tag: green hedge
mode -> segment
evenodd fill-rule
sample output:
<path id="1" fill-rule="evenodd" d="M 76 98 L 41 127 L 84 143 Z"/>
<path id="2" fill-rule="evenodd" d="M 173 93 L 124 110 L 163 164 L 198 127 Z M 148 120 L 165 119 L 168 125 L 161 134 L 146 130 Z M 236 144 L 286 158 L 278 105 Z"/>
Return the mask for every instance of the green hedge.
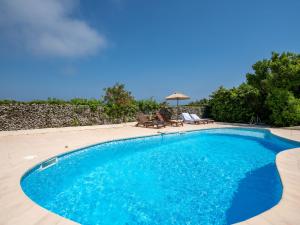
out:
<path id="1" fill-rule="evenodd" d="M 208 104 L 211 109 L 211 116 L 217 120 L 231 122 L 249 122 L 252 116 L 257 116 L 266 123 L 276 126 L 287 126 L 300 125 L 300 54 L 286 53 L 279 54 L 273 52 L 271 58 L 259 61 L 252 66 L 253 72 L 246 75 L 247 82 L 236 88 L 227 89 L 222 87 L 220 88 L 212 94 Z"/>

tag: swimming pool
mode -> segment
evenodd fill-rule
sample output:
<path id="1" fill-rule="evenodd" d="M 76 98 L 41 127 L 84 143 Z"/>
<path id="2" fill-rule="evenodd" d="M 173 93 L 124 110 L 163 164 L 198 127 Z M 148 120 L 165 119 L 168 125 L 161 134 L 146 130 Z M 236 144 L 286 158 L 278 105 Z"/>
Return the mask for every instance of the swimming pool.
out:
<path id="1" fill-rule="evenodd" d="M 57 163 L 42 170 L 40 164 L 24 175 L 21 181 L 22 190 L 34 201 L 43 207 L 62 216 L 82 224 L 232 224 L 250 218 L 272 207 L 280 200 L 282 193 L 282 185 L 275 164 L 276 154 L 282 150 L 299 147 L 298 143 L 279 138 L 264 130 L 230 128 L 232 129 L 214 129 L 125 140 L 104 143 L 60 156 Z"/>

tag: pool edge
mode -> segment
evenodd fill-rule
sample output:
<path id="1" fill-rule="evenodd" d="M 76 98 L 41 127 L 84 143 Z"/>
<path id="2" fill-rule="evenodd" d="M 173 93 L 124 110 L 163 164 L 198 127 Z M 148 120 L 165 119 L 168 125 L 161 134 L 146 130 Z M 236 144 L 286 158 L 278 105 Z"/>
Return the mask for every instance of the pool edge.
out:
<path id="1" fill-rule="evenodd" d="M 239 225 L 244 224 L 264 224 L 268 225 L 281 224 L 300 224 L 300 220 L 299 213 L 297 214 L 300 208 L 300 196 L 296 194 L 300 192 L 300 148 L 290 149 L 280 152 L 276 157 L 276 165 L 278 169 L 283 186 L 283 195 L 279 203 L 272 208 L 260 214 L 245 221 L 238 223 Z M 53 224 L 55 220 L 55 224 L 78 224 L 75 222 L 67 219 L 44 209 L 29 199 L 22 190 L 20 183 L 21 179 L 25 173 L 24 171 L 30 171 L 33 167 L 26 167 L 26 169 L 20 168 L 19 173 L 17 178 L 18 182 L 18 187 L 14 187 L 20 202 L 22 203 L 21 208 L 25 207 L 22 213 L 12 212 L 12 210 L 9 214 L 8 207 L 4 206 L 4 213 L 0 214 L 0 224 L 13 224 L 8 221 L 3 220 L 5 211 L 11 216 L 17 216 L 14 224 Z M 295 141 L 300 141 L 300 136 L 296 140 L 285 135 L 279 135 L 271 128 L 256 128 L 259 129 L 269 130 L 273 135 Z M 86 145 L 86 146 L 69 150 L 63 149 L 60 154 L 65 154 L 84 148 L 90 145 Z M 134 135 L 129 139 L 133 138 L 160 135 L 154 133 L 150 135 Z M 233 124 L 220 127 L 221 128 L 235 127 L 246 128 L 244 127 L 238 126 Z M 40 214 L 39 219 L 33 218 L 33 214 Z M 105 142 L 104 140 L 91 145 L 96 145 Z M 118 140 L 121 138 L 111 139 L 106 141 L 110 141 Z M 195 127 L 191 130 L 202 130 Z M 139 128 L 142 134 L 143 129 Z M 26 219 L 26 223 L 24 223 L 24 219 Z M 245 127 L 247 128 L 254 128 L 252 127 Z M 41 162 L 47 159 L 45 159 L 40 161 Z M 211 128 L 217 128 L 212 126 Z M 127 137 L 122 139 L 128 139 Z M 204 126 L 200 128 L 205 128 Z M 35 165 L 39 163 L 34 163 Z"/>
<path id="2" fill-rule="evenodd" d="M 299 151 L 299 157 L 300 155 L 300 146 L 299 148 L 287 149 L 280 152 L 276 154 L 276 159 L 275 161 L 277 169 L 279 173 L 283 188 L 282 196 L 278 203 L 269 209 L 255 216 L 243 221 L 234 224 L 234 225 L 257 224 L 262 224 L 262 220 L 265 220 L 264 223 L 272 225 L 282 224 L 281 219 L 282 221 L 283 217 L 278 217 L 278 212 L 275 208 L 279 206 L 287 194 L 287 190 L 286 185 L 287 181 L 284 181 L 283 177 L 285 177 L 282 172 L 278 163 L 278 159 L 281 154 L 294 150 Z M 36 168 L 44 162 L 54 157 L 58 158 L 76 152 L 81 151 L 87 148 L 99 145 L 113 142 L 118 141 L 122 141 L 138 139 L 147 138 L 164 135 L 170 135 L 180 133 L 180 131 L 176 131 L 172 132 L 168 132 L 142 136 L 137 136 L 126 138 L 122 138 L 109 140 L 100 142 L 64 152 L 58 155 L 53 156 L 39 163 L 32 168 L 28 169 L 20 179 L 20 183 L 25 176 Z M 295 142 L 300 143 L 299 141 L 293 140 L 279 135 L 272 132 L 272 128 L 250 127 L 228 126 L 229 127 L 213 128 L 199 129 L 184 131 L 187 132 L 194 132 L 215 129 L 234 128 L 238 128 L 247 129 L 268 131 L 271 134 L 280 139 L 287 141 Z M 265 214 L 273 213 L 273 209 L 275 214 L 276 215 L 265 215 Z M 69 220 L 72 222 L 76 223 L 76 222 L 64 217 L 61 218 Z M 24 194 L 30 199 L 24 192 L 21 186 L 21 188 Z M 54 213 L 46 209 L 44 209 L 52 213 Z M 55 213 L 53 214 L 57 215 L 61 217 L 61 216 Z M 35 202 L 34 203 L 43 208 Z M 273 218 L 266 218 L 271 216 Z M 257 222 L 253 220 L 260 220 Z M 300 208 L 300 202 L 299 204 L 299 210 Z M 270 222 L 273 221 L 275 222 Z M 289 224 L 291 223 L 286 223 Z"/>
<path id="3" fill-rule="evenodd" d="M 299 215 L 300 207 L 300 148 L 294 148 L 292 149 L 287 149 L 278 153 L 276 156 L 276 166 L 278 170 L 283 187 L 283 191 L 282 196 L 279 202 L 271 208 L 253 217 L 235 224 L 233 225 L 276 225 L 280 224 L 285 225 L 293 225 L 300 224 L 300 213 Z M 281 138 L 285 140 L 299 142 L 299 140 L 291 139 L 277 132 L 278 129 L 272 128 L 266 128 L 275 136 Z"/>

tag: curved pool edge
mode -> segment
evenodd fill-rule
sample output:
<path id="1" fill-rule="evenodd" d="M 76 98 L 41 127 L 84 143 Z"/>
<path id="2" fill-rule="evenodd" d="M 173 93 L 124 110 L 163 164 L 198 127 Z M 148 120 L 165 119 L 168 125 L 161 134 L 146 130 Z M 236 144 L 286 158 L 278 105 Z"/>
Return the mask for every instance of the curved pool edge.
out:
<path id="1" fill-rule="evenodd" d="M 300 148 L 296 148 L 292 149 L 288 149 L 278 153 L 276 156 L 276 164 L 280 177 L 283 186 L 283 190 L 282 197 L 278 203 L 271 208 L 263 212 L 258 215 L 248 219 L 234 224 L 237 225 L 251 225 L 264 224 L 268 225 L 287 224 L 294 224 L 300 222 L 300 216 L 298 219 L 298 212 L 300 209 L 300 188 L 300 174 L 294 171 L 296 165 L 300 173 Z M 126 138 L 122 138 L 109 140 L 100 142 L 64 152 L 58 155 L 53 156 L 42 161 L 36 165 L 26 171 L 21 178 L 20 181 L 29 173 L 44 162 L 54 157 L 60 157 L 77 152 L 96 145 L 108 143 L 116 141 L 123 141 L 135 139 L 152 137 L 157 136 L 164 134 L 169 135 L 179 133 L 181 133 L 177 131 L 169 132 L 159 133 L 151 135 L 137 136 Z M 225 128 L 245 128 L 269 131 L 273 135 L 287 141 L 293 141 L 298 142 L 300 141 L 294 140 L 288 138 L 275 133 L 271 128 L 238 127 L 234 126 L 229 126 Z M 296 199 L 296 206 L 290 206 L 290 201 L 294 199 L 294 194 L 298 192 L 299 194 L 299 200 Z M 203 130 L 217 129 L 221 129 L 225 127 L 219 128 L 212 128 L 189 130 L 184 132 L 195 132 Z M 291 183 L 294 184 L 295 180 L 290 177 L 290 173 L 294 173 L 296 176 L 296 180 L 299 180 L 295 185 L 290 186 Z M 77 223 L 68 219 L 69 218 L 62 217 L 50 211 L 49 212 L 56 215 L 69 222 L 77 224 Z M 286 163 L 287 158 L 289 158 L 289 163 Z M 291 212 L 294 214 L 291 219 Z M 287 212 L 289 216 L 284 216 Z M 36 204 L 44 209 L 43 207 L 34 202 Z M 291 155 L 291 152 L 297 152 L 295 153 Z M 290 199 L 287 203 L 286 199 Z M 290 191 L 294 189 L 296 191 Z M 44 210 L 48 211 L 47 209 Z"/>
<path id="2" fill-rule="evenodd" d="M 278 153 L 276 156 L 276 165 L 282 182 L 283 188 L 282 198 L 280 200 L 276 205 L 262 213 L 258 215 L 241 222 L 234 224 L 237 225 L 279 225 L 277 224 L 289 225 L 300 224 L 300 161 L 300 148 L 295 148 L 293 149 L 288 149 Z M 268 128 L 272 134 L 276 136 L 287 140 L 298 141 L 300 140 L 299 138 L 292 138 L 291 135 L 287 135 L 286 132 L 282 133 L 282 129 L 280 133 L 278 129 L 272 128 Z"/>
<path id="3" fill-rule="evenodd" d="M 62 148 L 56 152 L 52 152 L 43 156 L 42 158 L 25 163 L 13 170 L 15 170 L 11 177 L 8 177 L 10 173 L 1 174 L 2 182 L 1 181 L 0 192 L 6 194 L 5 197 L 0 199 L 2 212 L 0 214 L 0 223 L 3 224 L 78 224 L 43 208 L 32 201 L 24 194 L 20 185 L 20 181 L 26 171 L 30 171 L 34 166 L 45 160 L 54 156 L 68 153 L 85 147 L 76 147 L 69 150 Z M 260 214 L 245 221 L 238 223 L 239 225 L 244 224 L 300 224 L 300 218 L 297 213 L 300 208 L 300 148 L 287 150 L 278 154 L 276 158 L 276 164 L 280 174 L 284 188 L 282 198 L 278 204 L 272 208 Z M 150 132 L 142 132 L 144 131 L 148 131 L 142 128 L 133 128 L 137 130 L 136 134 L 127 134 L 123 132 L 109 139 L 98 141 L 94 141 L 94 144 L 83 144 L 80 146 L 87 146 L 109 141 L 122 139 L 133 138 L 140 136 L 141 137 L 157 135 L 157 130 L 148 130 Z M 214 125 L 197 127 L 193 125 L 184 127 L 176 130 L 184 131 L 193 130 L 198 130 L 210 128 L 225 128 L 232 127 L 241 128 L 245 127 L 230 125 L 225 125 L 216 124 Z M 285 135 L 274 133 L 272 129 L 268 129 L 275 135 L 289 139 L 289 140 L 300 141 L 300 135 L 300 131 L 295 132 L 299 134 L 296 139 L 292 137 L 288 134 L 288 130 Z M 3 182 L 7 179 L 11 185 L 3 185 Z M 8 190 L 10 186 L 12 190 Z M 254 127 L 246 127 L 250 128 Z"/>

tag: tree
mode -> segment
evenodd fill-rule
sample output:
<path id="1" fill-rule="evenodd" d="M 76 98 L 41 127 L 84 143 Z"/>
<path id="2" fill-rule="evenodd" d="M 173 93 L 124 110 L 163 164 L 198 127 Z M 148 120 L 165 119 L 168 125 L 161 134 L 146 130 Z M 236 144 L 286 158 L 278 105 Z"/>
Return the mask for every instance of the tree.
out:
<path id="1" fill-rule="evenodd" d="M 228 105 L 228 103 L 230 100 L 230 91 L 222 86 L 219 89 L 212 93 L 210 102 L 211 110 L 211 116 L 218 121 L 226 121 L 230 122 L 231 120 L 229 113 L 231 111 Z"/>
<path id="2" fill-rule="evenodd" d="M 212 117 L 219 121 L 236 122 L 249 122 L 252 116 L 254 116 L 257 110 L 256 106 L 258 99 L 258 90 L 247 84 L 243 84 L 236 88 L 228 89 L 221 87 L 215 92 L 211 96 L 210 102 L 209 104 L 211 108 L 211 113 Z"/>
<path id="3" fill-rule="evenodd" d="M 105 94 L 103 98 L 103 102 L 105 105 L 104 109 L 107 115 L 116 122 L 125 122 L 132 119 L 135 115 L 137 108 L 135 104 L 134 103 L 134 98 L 131 94 L 131 92 L 130 92 L 125 89 L 125 85 L 123 84 L 116 83 L 114 86 L 110 87 L 104 89 L 105 93 Z"/>
<path id="4" fill-rule="evenodd" d="M 232 122 L 249 122 L 248 119 L 250 115 L 259 116 L 261 120 L 275 126 L 299 125 L 300 123 L 299 117 L 300 79 L 300 55 L 292 53 L 284 53 L 280 54 L 273 52 L 271 58 L 258 61 L 252 67 L 254 72 L 246 74 L 247 82 L 236 88 L 229 89 L 221 88 L 212 94 L 210 102 L 213 117 L 218 120 Z"/>
<path id="5" fill-rule="evenodd" d="M 270 118 L 270 122 L 276 126 L 287 126 L 296 125 L 300 124 L 300 99 L 295 98 L 293 94 L 289 91 L 285 89 L 274 89 L 268 96 L 266 100 L 266 104 L 270 109 L 271 113 Z"/>
<path id="6" fill-rule="evenodd" d="M 287 97 L 287 92 L 290 92 L 289 96 L 293 96 L 293 98 L 300 98 L 300 55 L 292 53 L 284 53 L 280 54 L 273 52 L 270 60 L 266 60 L 259 61 L 253 65 L 254 73 L 246 75 L 248 84 L 251 85 L 259 90 L 259 105 L 261 110 L 258 113 L 260 117 L 270 123 L 275 125 L 279 125 L 278 120 L 275 119 L 274 109 L 273 104 L 270 103 L 271 99 L 275 101 L 274 93 L 282 94 L 283 98 L 283 90 L 287 91 L 285 95 Z M 276 112 L 277 115 L 280 115 L 279 109 L 281 108 L 277 107 Z M 281 88 L 281 91 L 277 90 Z M 267 99 L 269 99 L 267 104 Z M 287 99 L 285 102 L 287 103 Z"/>

